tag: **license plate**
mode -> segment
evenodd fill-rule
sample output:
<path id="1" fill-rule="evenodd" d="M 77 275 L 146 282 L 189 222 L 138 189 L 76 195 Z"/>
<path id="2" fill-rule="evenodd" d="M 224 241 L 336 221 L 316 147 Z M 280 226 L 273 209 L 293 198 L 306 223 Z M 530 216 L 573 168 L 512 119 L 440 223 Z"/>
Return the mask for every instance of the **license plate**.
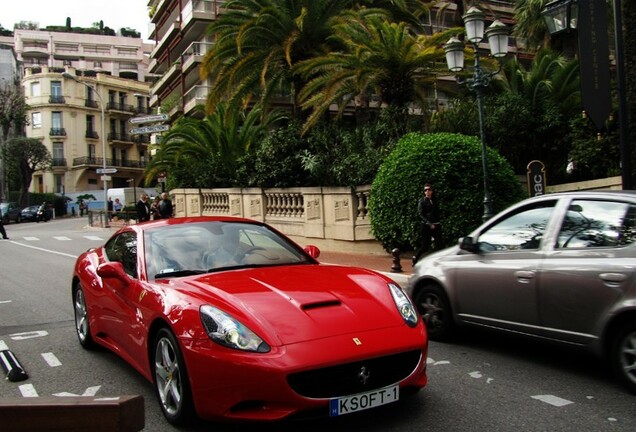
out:
<path id="1" fill-rule="evenodd" d="M 338 416 L 368 409 L 394 402 L 399 400 L 399 386 L 395 385 L 389 387 L 345 397 L 333 399 L 330 400 L 330 416 Z"/>

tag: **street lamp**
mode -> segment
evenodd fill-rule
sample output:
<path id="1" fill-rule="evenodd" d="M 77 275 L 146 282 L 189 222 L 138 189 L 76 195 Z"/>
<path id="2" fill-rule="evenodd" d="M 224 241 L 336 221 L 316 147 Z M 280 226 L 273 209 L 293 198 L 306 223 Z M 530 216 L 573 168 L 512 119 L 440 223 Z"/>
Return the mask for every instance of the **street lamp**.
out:
<path id="1" fill-rule="evenodd" d="M 487 165 L 487 157 L 484 120 L 483 91 L 489 84 L 492 77 L 501 71 L 500 59 L 506 55 L 508 50 L 508 38 L 509 32 L 507 26 L 497 19 L 484 31 L 485 21 L 485 15 L 477 8 L 471 7 L 462 18 L 465 24 L 466 38 L 474 52 L 474 67 L 472 77 L 464 79 L 456 76 L 458 84 L 465 84 L 476 93 L 478 106 L 480 135 L 482 150 L 482 161 L 484 196 L 484 208 L 483 221 L 489 220 L 493 215 L 493 210 L 490 192 Z M 451 72 L 458 73 L 464 69 L 464 43 L 453 36 L 444 46 L 448 67 Z M 491 54 L 499 63 L 499 70 L 485 74 L 481 68 L 479 49 L 479 44 L 484 38 L 484 32 L 489 42 Z"/>
<path id="2" fill-rule="evenodd" d="M 102 147 L 102 176 L 103 182 L 104 204 L 104 226 L 108 228 L 108 196 L 106 174 L 107 163 L 106 154 L 106 143 L 105 120 L 105 109 L 104 102 L 101 96 L 97 91 L 96 87 L 79 80 L 76 76 L 64 71 L 62 74 L 63 78 L 72 80 L 89 88 L 99 99 L 101 111 Z"/>

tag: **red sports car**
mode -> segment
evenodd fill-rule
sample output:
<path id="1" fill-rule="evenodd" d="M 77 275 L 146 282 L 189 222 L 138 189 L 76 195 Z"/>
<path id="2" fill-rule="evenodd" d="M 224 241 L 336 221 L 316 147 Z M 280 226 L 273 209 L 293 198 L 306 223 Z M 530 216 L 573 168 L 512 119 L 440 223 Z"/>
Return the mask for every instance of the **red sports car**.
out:
<path id="1" fill-rule="evenodd" d="M 225 217 L 169 218 L 122 228 L 101 247 L 88 250 L 77 259 L 71 287 L 79 343 L 87 349 L 97 343 L 117 353 L 154 384 L 160 405 L 168 421 L 177 425 L 189 421 L 194 414 L 209 420 L 277 420 L 308 411 L 337 416 L 397 401 L 403 394 L 426 386 L 427 333 L 421 319 L 403 290 L 386 276 L 364 269 L 318 263 L 319 249 L 309 245 L 305 250 L 271 227 L 253 220 Z"/>

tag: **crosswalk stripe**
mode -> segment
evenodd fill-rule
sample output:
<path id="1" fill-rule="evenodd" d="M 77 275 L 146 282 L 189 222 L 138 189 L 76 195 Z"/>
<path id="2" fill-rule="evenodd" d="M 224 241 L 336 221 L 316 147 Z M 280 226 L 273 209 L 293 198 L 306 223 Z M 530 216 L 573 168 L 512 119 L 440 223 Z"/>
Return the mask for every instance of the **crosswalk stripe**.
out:
<path id="1" fill-rule="evenodd" d="M 52 238 L 55 238 L 57 240 L 66 241 L 70 241 L 71 239 L 65 236 L 55 236 Z"/>
<path id="2" fill-rule="evenodd" d="M 40 239 L 37 237 L 25 237 L 23 238 L 27 241 L 37 241 Z"/>
<path id="3" fill-rule="evenodd" d="M 88 235 L 83 237 L 89 240 L 94 240 L 99 241 L 104 240 L 100 237 L 98 236 L 92 236 Z"/>

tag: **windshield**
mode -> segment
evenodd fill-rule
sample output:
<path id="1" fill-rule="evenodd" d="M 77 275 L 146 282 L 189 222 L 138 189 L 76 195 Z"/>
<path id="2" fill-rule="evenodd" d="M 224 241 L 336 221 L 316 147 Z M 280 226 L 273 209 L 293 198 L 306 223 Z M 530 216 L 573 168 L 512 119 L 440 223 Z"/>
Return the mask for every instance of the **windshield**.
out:
<path id="1" fill-rule="evenodd" d="M 298 264 L 310 262 L 306 254 L 296 246 L 264 226 L 255 224 L 234 222 L 208 221 L 159 227 L 145 231 L 144 237 L 147 273 L 149 278 L 158 278 L 197 274 L 237 268 Z"/>

